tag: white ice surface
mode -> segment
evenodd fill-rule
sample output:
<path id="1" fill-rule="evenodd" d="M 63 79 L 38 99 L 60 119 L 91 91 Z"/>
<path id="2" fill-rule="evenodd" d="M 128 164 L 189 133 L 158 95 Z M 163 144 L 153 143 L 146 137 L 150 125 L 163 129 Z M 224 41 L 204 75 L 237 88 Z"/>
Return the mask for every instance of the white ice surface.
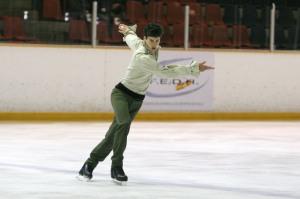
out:
<path id="1" fill-rule="evenodd" d="M 128 186 L 118 186 L 111 182 L 110 175 L 110 156 L 98 165 L 94 172 L 94 178 L 92 182 L 82 182 L 75 179 L 78 171 L 95 145 L 102 139 L 110 123 L 92 122 L 86 122 L 70 123 L 0 123 L 0 199 L 35 199 L 46 198 L 50 199 L 65 198 L 75 199 L 79 198 L 98 199 L 147 199 L 165 198 L 176 199 L 198 198 L 205 199 L 300 199 L 300 122 L 179 122 L 167 123 L 133 122 L 129 136 L 127 148 L 125 154 L 124 169 L 129 178 Z"/>

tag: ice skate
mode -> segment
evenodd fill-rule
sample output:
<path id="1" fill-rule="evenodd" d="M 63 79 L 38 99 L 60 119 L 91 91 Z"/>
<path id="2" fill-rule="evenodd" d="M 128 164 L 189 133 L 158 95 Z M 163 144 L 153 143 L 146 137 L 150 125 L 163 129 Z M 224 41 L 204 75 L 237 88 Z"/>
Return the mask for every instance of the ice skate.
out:
<path id="1" fill-rule="evenodd" d="M 91 180 L 93 176 L 92 174 L 93 170 L 87 163 L 84 163 L 84 164 L 80 170 L 78 176 L 76 178 L 81 181 L 91 181 Z"/>
<path id="2" fill-rule="evenodd" d="M 114 182 L 119 185 L 126 185 L 128 180 L 128 178 L 125 173 L 122 167 L 114 167 L 112 168 L 111 169 L 111 177 L 113 181 Z"/>

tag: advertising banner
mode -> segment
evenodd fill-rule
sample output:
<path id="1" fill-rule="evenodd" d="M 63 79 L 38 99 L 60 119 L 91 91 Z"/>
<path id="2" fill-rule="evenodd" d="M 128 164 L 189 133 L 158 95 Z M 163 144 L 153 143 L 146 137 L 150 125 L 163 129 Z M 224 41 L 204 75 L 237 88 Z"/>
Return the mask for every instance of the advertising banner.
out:
<path id="1" fill-rule="evenodd" d="M 147 92 L 142 111 L 208 111 L 212 110 L 213 98 L 213 78 L 214 70 L 208 70 L 204 72 L 201 72 L 198 77 L 192 76 L 183 76 L 172 78 L 154 76 Z M 194 51 L 185 52 L 181 51 L 161 51 L 159 57 L 159 62 L 162 67 L 166 65 L 176 64 L 185 65 L 190 64 L 194 60 L 200 62 L 206 61 L 206 65 L 214 66 L 214 58 L 213 53 Z"/>

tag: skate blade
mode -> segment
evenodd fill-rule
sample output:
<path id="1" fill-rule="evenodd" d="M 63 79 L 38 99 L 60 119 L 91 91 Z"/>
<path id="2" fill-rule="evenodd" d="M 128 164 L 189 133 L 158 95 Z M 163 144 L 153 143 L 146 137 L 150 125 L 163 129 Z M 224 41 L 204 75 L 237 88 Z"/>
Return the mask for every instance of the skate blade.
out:
<path id="1" fill-rule="evenodd" d="M 77 175 L 76 178 L 77 179 L 80 181 L 90 182 L 92 180 L 86 177 L 81 175 Z"/>
<path id="2" fill-rule="evenodd" d="M 122 186 L 126 186 L 127 185 L 127 181 L 119 181 L 115 179 L 112 179 L 113 182 L 118 185 Z"/>

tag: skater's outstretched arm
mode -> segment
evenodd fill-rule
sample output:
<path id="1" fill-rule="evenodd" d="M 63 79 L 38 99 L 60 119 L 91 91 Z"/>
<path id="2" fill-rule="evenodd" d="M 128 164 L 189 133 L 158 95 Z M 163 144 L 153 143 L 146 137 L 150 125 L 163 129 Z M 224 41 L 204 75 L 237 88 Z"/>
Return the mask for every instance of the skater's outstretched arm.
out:
<path id="1" fill-rule="evenodd" d="M 120 33 L 124 35 L 124 40 L 127 44 L 131 50 L 135 51 L 141 44 L 142 46 L 142 40 L 136 35 L 136 31 L 137 25 L 132 26 L 128 26 L 124 24 L 120 24 L 118 28 Z"/>
<path id="2" fill-rule="evenodd" d="M 148 56 L 144 54 L 137 54 L 136 57 L 139 63 L 139 67 L 140 67 L 144 70 L 152 73 L 155 75 L 163 77 L 175 77 L 189 75 L 197 76 L 198 75 L 205 70 L 214 69 L 214 67 L 209 66 L 205 65 L 206 62 L 199 63 L 199 62 L 194 61 L 190 64 L 186 65 L 172 65 L 160 66 L 156 61 L 152 59 Z"/>

